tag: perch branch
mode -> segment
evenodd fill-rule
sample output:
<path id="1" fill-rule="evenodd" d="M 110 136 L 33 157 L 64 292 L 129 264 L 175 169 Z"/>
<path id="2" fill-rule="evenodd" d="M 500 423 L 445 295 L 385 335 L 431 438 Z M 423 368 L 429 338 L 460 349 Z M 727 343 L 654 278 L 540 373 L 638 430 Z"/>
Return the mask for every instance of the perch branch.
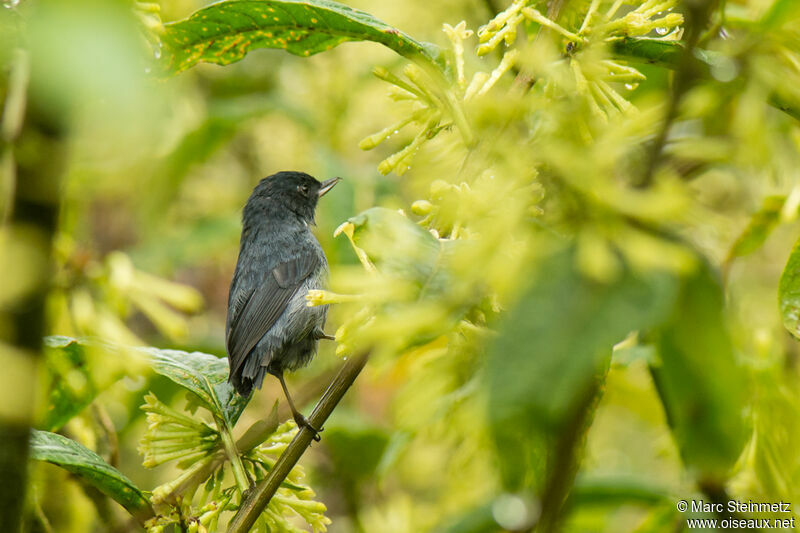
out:
<path id="1" fill-rule="evenodd" d="M 279 487 L 311 443 L 315 434 L 309 427 L 302 427 L 273 467 L 268 476 L 249 492 L 237 513 L 231 521 L 228 528 L 228 533 L 247 533 L 267 506 Z M 328 418 L 362 370 L 368 358 L 368 352 L 348 359 L 315 407 L 309 418 L 310 425 L 314 427 L 322 427 Z"/>

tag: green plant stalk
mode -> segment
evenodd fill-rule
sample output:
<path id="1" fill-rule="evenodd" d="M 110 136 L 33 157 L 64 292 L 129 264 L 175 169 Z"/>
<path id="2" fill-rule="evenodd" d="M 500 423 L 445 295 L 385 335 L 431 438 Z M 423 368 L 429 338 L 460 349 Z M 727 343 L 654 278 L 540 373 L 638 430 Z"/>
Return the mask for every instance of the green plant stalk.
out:
<path id="1" fill-rule="evenodd" d="M 234 477 L 238 487 L 243 495 L 250 487 L 250 481 L 244 467 L 231 431 L 226 421 L 220 417 L 215 415 L 215 421 L 219 429 L 220 435 L 225 453 L 231 464 Z"/>
<path id="2" fill-rule="evenodd" d="M 662 153 L 667 141 L 668 135 L 672 124 L 677 117 L 679 105 L 683 97 L 696 81 L 696 61 L 694 55 L 695 50 L 703 29 L 716 6 L 717 1 L 713 0 L 711 2 L 695 5 L 691 2 L 684 2 L 687 23 L 686 27 L 687 35 L 685 47 L 677 62 L 666 111 L 662 126 L 657 135 L 649 154 L 641 177 L 636 186 L 642 188 L 646 188 L 650 186 L 662 157 Z"/>
<path id="3" fill-rule="evenodd" d="M 180 496 L 189 490 L 193 490 L 211 476 L 218 468 L 224 464 L 227 455 L 223 449 L 218 449 L 216 452 L 196 462 L 176 479 L 159 487 L 158 491 L 162 492 L 161 500 L 170 501 L 176 496 Z M 277 404 L 266 420 L 260 420 L 253 424 L 235 443 L 236 448 L 242 455 L 246 454 L 269 438 L 275 431 L 279 424 Z M 146 519 L 152 517 L 152 513 L 144 518 Z"/>
<path id="4" fill-rule="evenodd" d="M 161 491 L 166 491 L 162 499 L 168 500 L 173 496 L 181 495 L 185 491 L 191 487 L 195 487 L 201 483 L 213 473 L 224 461 L 224 455 L 220 450 L 214 454 L 206 457 L 194 463 L 190 468 L 185 471 L 177 478 L 157 488 L 154 493 Z"/>
<path id="5" fill-rule="evenodd" d="M 295 436 L 266 478 L 259 483 L 247 496 L 228 526 L 228 533 L 245 533 L 249 532 L 291 470 L 314 439 L 315 432 L 308 427 L 303 427 Z M 334 409 L 360 373 L 367 361 L 369 354 L 364 353 L 347 360 L 310 415 L 309 420 L 311 426 L 321 428 Z"/>
<path id="6" fill-rule="evenodd" d="M 547 481 L 541 498 L 542 506 L 542 513 L 536 530 L 544 533 L 555 533 L 559 528 L 563 515 L 564 506 L 571 492 L 580 464 L 580 458 L 585 447 L 586 438 L 592 424 L 598 405 L 603 393 L 612 355 L 609 353 L 602 366 L 586 388 L 573 417 L 567 421 L 556 442 L 552 461 L 548 468 Z"/>

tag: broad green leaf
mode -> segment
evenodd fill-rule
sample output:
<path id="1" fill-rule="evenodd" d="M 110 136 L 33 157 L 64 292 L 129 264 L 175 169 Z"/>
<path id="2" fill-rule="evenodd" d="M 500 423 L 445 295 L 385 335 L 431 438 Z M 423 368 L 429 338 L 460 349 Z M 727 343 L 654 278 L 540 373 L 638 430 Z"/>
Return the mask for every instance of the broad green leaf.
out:
<path id="1" fill-rule="evenodd" d="M 499 336 L 490 349 L 488 363 L 489 413 L 506 487 L 515 490 L 534 482 L 541 482 L 543 459 L 549 441 L 559 434 L 564 424 L 573 418 L 597 374 L 607 362 L 614 344 L 624 339 L 629 332 L 654 327 L 667 318 L 673 306 L 677 283 L 669 275 L 652 273 L 646 275 L 624 270 L 616 281 L 605 284 L 586 279 L 576 270 L 574 252 L 561 252 L 546 260 L 535 274 L 533 285 L 526 291 L 515 309 L 510 312 L 499 329 Z"/>
<path id="2" fill-rule="evenodd" d="M 249 398 L 244 398 L 237 394 L 228 382 L 228 364 L 226 360 L 206 353 L 159 349 L 148 347 L 140 349 L 150 357 L 152 367 L 155 371 L 195 394 L 205 407 L 216 415 L 223 417 L 231 427 L 235 424 L 248 402 Z"/>
<path id="3" fill-rule="evenodd" d="M 33 459 L 44 461 L 57 465 L 72 473 L 77 475 L 117 502 L 135 516 L 141 518 L 153 514 L 149 501 L 130 479 L 106 462 L 94 452 L 76 442 L 61 435 L 44 431 L 32 430 L 30 442 L 30 452 Z"/>
<path id="4" fill-rule="evenodd" d="M 154 371 L 164 376 L 193 393 L 201 404 L 215 414 L 222 416 L 232 427 L 246 406 L 248 399 L 235 394 L 234 390 L 228 383 L 228 360 L 207 353 L 159 349 L 152 347 L 142 347 L 129 349 L 134 352 L 144 355 Z M 80 358 L 91 349 L 97 349 L 117 356 L 124 350 L 120 347 L 95 341 L 74 339 L 66 337 L 47 337 L 46 342 L 49 347 L 70 351 L 71 357 L 77 357 L 80 365 Z M 90 402 L 94 395 L 77 397 L 60 391 L 51 402 L 50 410 L 55 413 L 47 416 L 46 420 L 59 421 L 78 412 Z M 73 375 L 73 380 L 80 382 L 83 375 L 79 372 Z M 69 405 L 74 398 L 77 405 Z"/>
<path id="5" fill-rule="evenodd" d="M 791 252 L 783 271 L 780 279 L 778 291 L 779 301 L 779 306 L 784 326 L 789 332 L 797 338 L 800 338 L 800 239 L 795 244 Z"/>
<path id="6" fill-rule="evenodd" d="M 168 24 L 161 38 L 165 49 L 163 59 L 171 70 L 179 72 L 189 68 L 201 61 L 225 65 L 241 60 L 249 51 L 260 48 L 272 48 L 283 49 L 295 55 L 308 56 L 328 50 L 342 43 L 350 41 L 371 41 L 380 43 L 409 59 L 421 58 L 441 69 L 443 65 L 442 54 L 435 45 L 420 42 L 366 13 L 329 0 L 229 0 L 210 5 L 196 12 L 186 19 Z"/>
<path id="7" fill-rule="evenodd" d="M 686 464 L 697 472 L 700 479 L 719 482 L 725 480 L 729 470 L 738 458 L 747 435 L 743 417 L 748 395 L 746 377 L 743 367 L 735 358 L 723 311 L 724 297 L 720 283 L 706 265 L 702 265 L 694 274 L 683 281 L 675 311 L 663 328 L 654 335 L 661 361 L 651 366 L 653 377 L 681 455 Z"/>
<path id="8" fill-rule="evenodd" d="M 345 233 L 358 248 L 362 250 L 370 260 L 378 266 L 379 270 L 424 282 L 432 275 L 442 248 L 441 243 L 427 231 L 397 211 L 379 207 L 373 207 L 351 218 L 336 231 Z"/>
<path id="9" fill-rule="evenodd" d="M 752 253 L 762 246 L 780 220 L 781 212 L 786 200 L 786 196 L 779 195 L 765 197 L 761 207 L 757 212 L 753 214 L 748 224 L 736 240 L 729 252 L 726 261 L 727 264 L 734 259 Z"/>

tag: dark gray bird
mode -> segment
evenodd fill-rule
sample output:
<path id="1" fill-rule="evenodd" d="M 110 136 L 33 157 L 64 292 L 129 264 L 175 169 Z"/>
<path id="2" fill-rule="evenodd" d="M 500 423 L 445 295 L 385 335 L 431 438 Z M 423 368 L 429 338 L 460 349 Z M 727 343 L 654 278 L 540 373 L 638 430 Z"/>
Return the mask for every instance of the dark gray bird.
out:
<path id="1" fill-rule="evenodd" d="M 327 278 L 328 266 L 324 252 L 308 226 L 313 225 L 317 200 L 334 187 L 340 178 L 332 178 L 321 183 L 307 173 L 283 171 L 261 180 L 252 193 L 243 210 L 243 226 L 238 259 L 229 294 L 226 330 L 226 344 L 230 368 L 229 381 L 241 396 L 249 396 L 254 386 L 260 389 L 266 372 L 279 379 L 296 422 L 300 427 L 307 426 L 317 431 L 295 407 L 283 378 L 284 370 L 292 371 L 308 364 L 315 354 L 318 340 L 323 338 L 332 339 L 323 332 L 328 306 L 307 307 L 305 297 L 309 289 L 321 289 Z"/>

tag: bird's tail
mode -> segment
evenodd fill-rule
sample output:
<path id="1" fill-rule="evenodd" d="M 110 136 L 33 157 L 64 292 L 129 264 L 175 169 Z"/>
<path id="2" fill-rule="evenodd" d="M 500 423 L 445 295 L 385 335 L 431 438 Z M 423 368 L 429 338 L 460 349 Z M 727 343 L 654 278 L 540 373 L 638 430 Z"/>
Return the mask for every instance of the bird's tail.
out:
<path id="1" fill-rule="evenodd" d="M 266 374 L 266 367 L 259 364 L 257 358 L 248 358 L 245 363 L 229 375 L 229 381 L 240 396 L 246 397 L 250 395 L 254 386 L 260 390 Z"/>

